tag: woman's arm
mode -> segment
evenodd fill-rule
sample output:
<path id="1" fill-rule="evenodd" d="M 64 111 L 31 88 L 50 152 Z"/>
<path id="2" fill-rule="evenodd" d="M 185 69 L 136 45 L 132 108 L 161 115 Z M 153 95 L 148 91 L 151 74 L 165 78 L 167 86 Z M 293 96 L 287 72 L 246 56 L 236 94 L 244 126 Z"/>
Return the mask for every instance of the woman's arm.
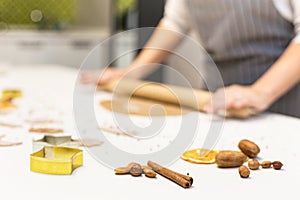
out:
<path id="1" fill-rule="evenodd" d="M 158 65 L 153 65 L 163 62 L 168 56 L 173 49 L 180 43 L 182 35 L 177 33 L 184 33 L 188 32 L 189 28 L 188 18 L 189 14 L 187 9 L 185 0 L 168 0 L 165 7 L 165 11 L 164 16 L 153 35 L 151 37 L 149 41 L 139 55 L 131 65 L 125 68 L 106 68 L 105 70 L 86 72 L 81 75 L 81 82 L 85 84 L 106 84 L 109 80 L 123 76 L 125 73 L 129 77 L 136 78 L 140 78 L 145 76 L 150 73 L 156 69 Z"/>
<path id="2" fill-rule="evenodd" d="M 182 35 L 172 30 L 166 26 L 162 23 L 160 23 L 147 43 L 141 52 L 131 65 L 127 68 L 125 73 L 128 73 L 128 76 L 132 78 L 141 78 L 149 74 L 155 70 L 159 66 L 154 64 L 158 64 L 164 61 L 179 44 L 182 40 Z"/>
<path id="3" fill-rule="evenodd" d="M 138 56 L 131 65 L 126 68 L 107 68 L 103 70 L 97 71 L 86 72 L 81 75 L 81 82 L 84 84 L 104 84 L 112 79 L 122 77 L 120 76 L 125 76 L 129 78 L 141 78 L 149 74 L 155 70 L 159 66 L 158 64 L 162 62 L 171 54 L 170 52 L 178 46 L 182 39 L 182 35 L 174 31 L 173 31 L 162 23 L 160 23 L 147 43 L 143 49 Z"/>
<path id="4" fill-rule="evenodd" d="M 286 50 L 284 53 L 276 63 L 258 80 L 257 80 L 253 86 L 254 90 L 259 90 L 266 94 L 269 99 L 270 103 L 276 102 L 275 101 L 287 92 L 300 81 L 300 44 L 292 43 Z"/>
<path id="5" fill-rule="evenodd" d="M 189 18 L 189 12 L 186 5 L 186 0 L 169 0 L 166 2 L 164 16 L 158 26 L 156 30 L 140 54 L 136 59 L 126 71 L 126 73 L 130 71 L 129 76 L 135 78 L 140 78 L 152 72 L 157 68 L 153 64 L 157 64 L 163 62 L 170 55 L 170 51 L 174 50 L 182 40 L 183 34 L 187 33 L 190 29 Z M 147 66 L 142 67 L 140 71 L 136 69 L 140 67 L 148 64 L 152 64 Z"/>
<path id="6" fill-rule="evenodd" d="M 300 0 L 292 0 L 290 1 L 292 16 L 292 21 L 294 25 L 296 35 L 292 42 L 283 54 L 273 66 L 260 78 L 252 85 L 250 86 L 233 85 L 220 90 L 215 93 L 214 97 L 217 97 L 221 92 L 225 92 L 226 98 L 226 102 L 217 102 L 215 107 L 210 104 L 209 103 L 206 107 L 207 112 L 216 112 L 220 109 L 231 108 L 252 107 L 258 111 L 263 111 L 269 107 L 273 103 L 286 93 L 294 86 L 299 82 L 300 78 Z"/>
<path id="7" fill-rule="evenodd" d="M 206 112 L 212 113 L 216 112 L 221 109 L 227 108 L 236 108 L 251 107 L 260 112 L 263 111 L 269 107 L 277 100 L 286 93 L 294 86 L 300 81 L 300 43 L 291 43 L 284 53 L 264 75 L 256 81 L 253 85 L 249 86 L 234 85 L 220 89 L 216 92 L 214 96 L 217 97 L 221 92 L 225 92 L 226 102 L 219 103 L 217 99 L 215 99 L 214 107 L 210 102 L 205 108 Z"/>

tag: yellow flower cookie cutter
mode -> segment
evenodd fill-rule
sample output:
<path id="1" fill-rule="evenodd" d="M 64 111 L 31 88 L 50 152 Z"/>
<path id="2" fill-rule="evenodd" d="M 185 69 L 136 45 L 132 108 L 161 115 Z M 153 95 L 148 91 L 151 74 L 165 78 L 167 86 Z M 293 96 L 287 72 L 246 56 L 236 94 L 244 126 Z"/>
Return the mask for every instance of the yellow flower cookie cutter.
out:
<path id="1" fill-rule="evenodd" d="M 34 172 L 36 172 L 48 174 L 54 174 L 67 175 L 72 174 L 73 170 L 83 165 L 83 151 L 79 149 L 73 148 L 54 146 L 52 147 L 45 147 L 38 151 L 31 154 L 30 157 L 30 170 Z"/>
<path id="2" fill-rule="evenodd" d="M 15 89 L 5 89 L 7 90 L 3 90 L 2 93 L 2 99 L 5 100 L 19 98 L 23 96 L 21 95 L 23 95 L 21 90 Z"/>

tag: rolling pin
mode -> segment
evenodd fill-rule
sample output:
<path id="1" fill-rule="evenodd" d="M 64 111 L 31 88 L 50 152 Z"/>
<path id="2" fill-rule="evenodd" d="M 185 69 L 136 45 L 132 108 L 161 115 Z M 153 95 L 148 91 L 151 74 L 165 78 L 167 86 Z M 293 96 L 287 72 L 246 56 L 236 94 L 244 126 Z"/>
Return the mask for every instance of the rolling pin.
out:
<path id="1" fill-rule="evenodd" d="M 202 90 L 196 89 L 192 89 L 184 87 L 169 85 L 153 82 L 148 82 L 140 80 L 128 79 L 118 79 L 112 80 L 106 84 L 100 86 L 100 90 L 101 89 L 118 94 L 123 95 L 128 95 L 133 96 L 174 104 L 191 108 L 202 112 L 204 111 L 204 107 L 211 99 L 212 93 Z M 226 110 L 226 117 L 241 118 L 248 118 L 256 113 L 250 108 L 244 108 L 242 109 L 230 109 Z M 218 113 L 223 115 L 225 113 Z"/>

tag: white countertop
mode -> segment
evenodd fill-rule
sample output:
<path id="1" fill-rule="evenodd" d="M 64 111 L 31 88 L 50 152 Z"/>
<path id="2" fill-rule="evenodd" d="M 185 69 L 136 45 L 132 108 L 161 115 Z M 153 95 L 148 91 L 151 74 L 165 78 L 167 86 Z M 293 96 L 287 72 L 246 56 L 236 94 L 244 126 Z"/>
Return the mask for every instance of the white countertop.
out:
<path id="1" fill-rule="evenodd" d="M 193 187 L 189 189 L 183 189 L 170 181 L 158 175 L 156 179 L 151 179 L 144 177 L 134 178 L 130 176 L 116 176 L 113 171 L 94 160 L 88 151 L 84 151 L 84 166 L 76 169 L 71 176 L 49 175 L 30 172 L 30 163 L 29 156 L 32 151 L 32 134 L 27 133 L 28 127 L 12 129 L 5 127 L 0 127 L 0 135 L 5 134 L 23 141 L 23 145 L 12 147 L 0 147 L 0 156 L 1 198 L 6 199 L 113 199 L 176 199 L 288 199 L 297 199 L 300 182 L 300 171 L 298 171 L 300 163 L 300 150 L 299 146 L 300 136 L 300 119 L 269 113 L 247 120 L 226 120 L 221 137 L 214 149 L 228 149 L 237 150 L 237 145 L 240 140 L 246 138 L 256 142 L 261 148 L 260 158 L 266 160 L 281 160 L 284 165 L 282 170 L 278 171 L 271 169 L 261 169 L 257 171 L 251 171 L 250 179 L 241 179 L 236 169 L 220 169 L 213 165 L 198 165 L 179 160 L 168 168 L 183 173 L 189 173 L 194 179 Z M 37 110 L 46 108 L 53 111 L 53 115 L 58 114 L 64 122 L 62 126 L 69 132 L 74 133 L 75 128 L 72 116 L 72 100 L 74 83 L 77 74 L 76 70 L 59 66 L 24 66 L 3 68 L 7 73 L 0 73 L 0 90 L 7 88 L 21 88 L 24 93 L 24 97 L 18 101 L 24 113 L 30 109 Z M 209 118 L 203 114 L 199 114 L 200 118 L 205 122 L 209 123 Z M 191 148 L 199 147 L 197 138 Z M 207 129 L 207 124 L 203 123 L 200 128 Z"/>

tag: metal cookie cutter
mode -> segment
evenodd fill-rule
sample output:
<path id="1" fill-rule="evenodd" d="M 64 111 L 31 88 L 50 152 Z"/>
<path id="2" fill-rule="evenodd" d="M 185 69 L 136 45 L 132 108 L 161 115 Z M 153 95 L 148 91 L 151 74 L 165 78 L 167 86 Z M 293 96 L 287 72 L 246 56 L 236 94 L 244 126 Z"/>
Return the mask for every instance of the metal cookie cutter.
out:
<path id="1" fill-rule="evenodd" d="M 62 147 L 55 146 L 53 147 L 45 147 L 38 151 L 30 155 L 30 170 L 34 172 L 44 173 L 47 174 L 51 174 L 68 175 L 72 174 L 73 170 L 83 165 L 83 154 L 82 150 L 74 148 Z"/>
<path id="2" fill-rule="evenodd" d="M 73 139 L 72 136 L 68 135 L 45 135 L 40 139 L 33 140 L 33 150 L 35 151 L 40 149 L 46 146 L 54 146 L 73 147 L 81 147 L 85 146 L 87 147 L 98 146 L 102 144 L 103 142 L 95 140 L 87 141 L 86 140 L 84 141 Z"/>
<path id="3" fill-rule="evenodd" d="M 61 146 L 75 147 L 79 146 L 79 141 L 74 141 L 71 136 L 67 135 L 54 136 L 50 135 L 44 135 L 41 139 L 37 139 L 33 140 L 33 151 L 35 151 L 47 146 Z M 63 145 L 64 144 L 66 145 Z M 73 143 L 73 146 L 72 145 Z"/>

